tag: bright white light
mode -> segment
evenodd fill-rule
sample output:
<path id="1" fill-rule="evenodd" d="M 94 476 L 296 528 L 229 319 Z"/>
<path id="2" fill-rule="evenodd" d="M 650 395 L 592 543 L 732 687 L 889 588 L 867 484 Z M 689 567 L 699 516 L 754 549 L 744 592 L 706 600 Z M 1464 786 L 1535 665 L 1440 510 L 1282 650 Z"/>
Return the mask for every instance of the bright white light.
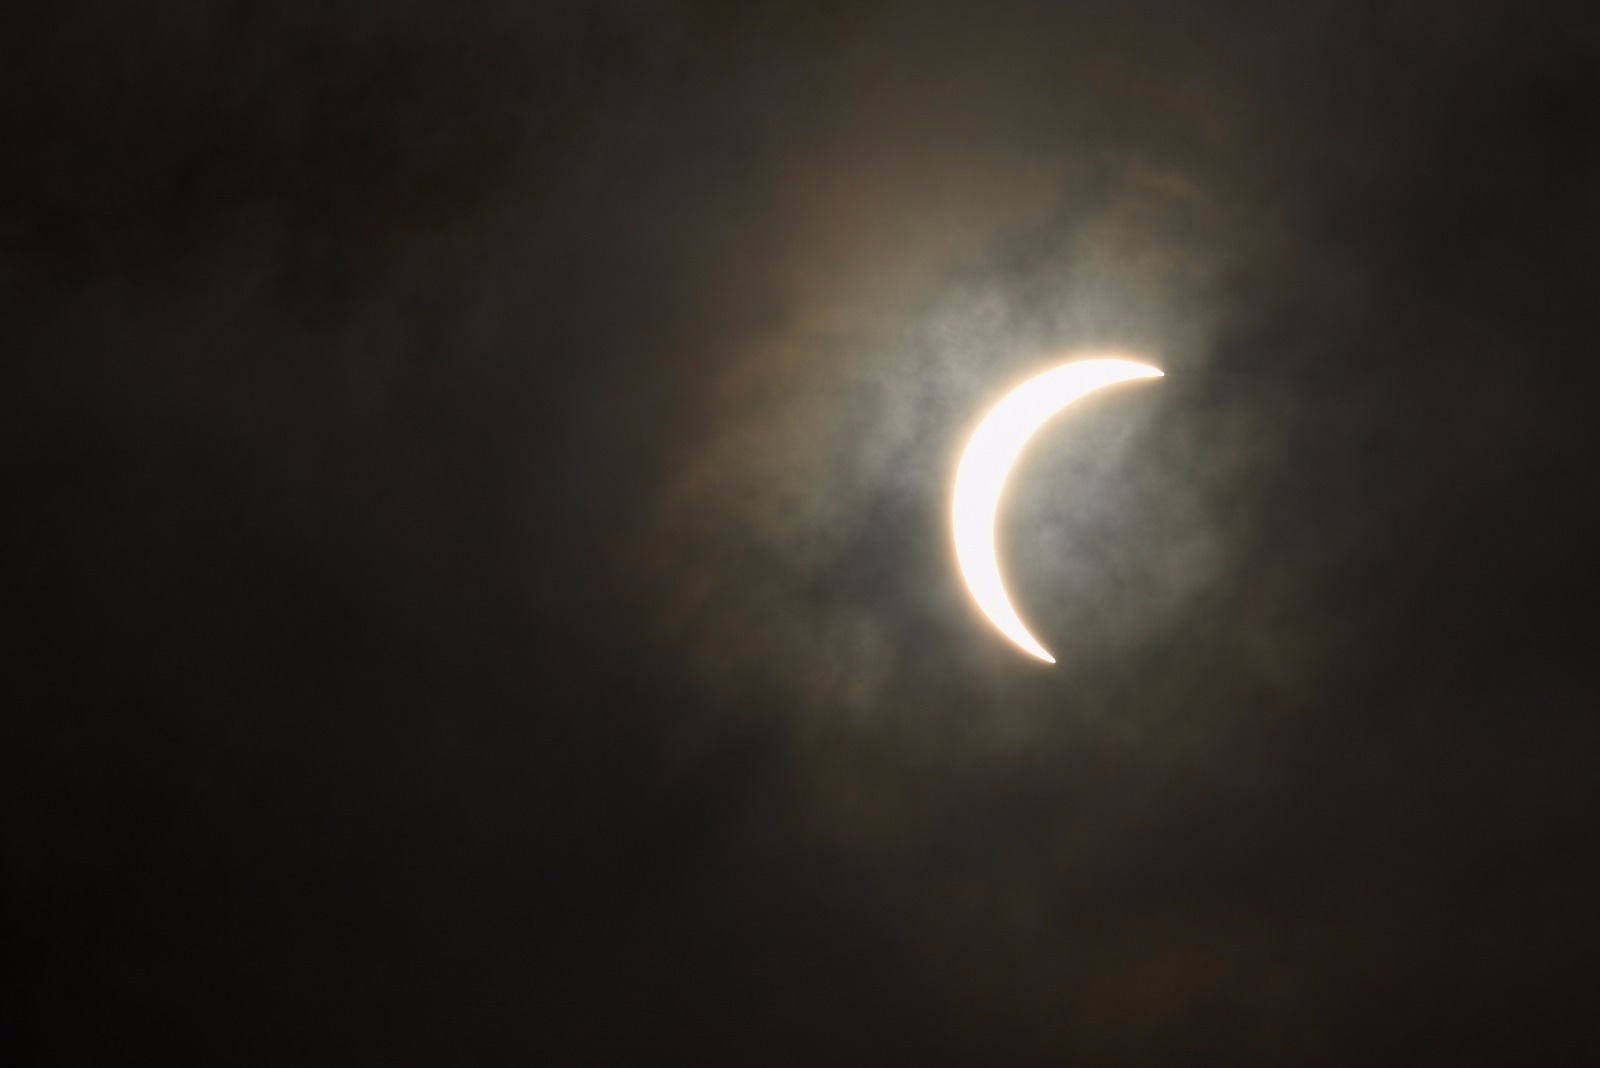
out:
<path id="1" fill-rule="evenodd" d="M 1109 385 L 1128 380 L 1163 376 L 1160 370 L 1124 359 L 1102 358 L 1071 362 L 1036 376 L 1011 391 L 983 419 L 967 444 L 956 476 L 952 511 L 955 546 L 959 567 L 980 609 L 1009 639 L 1031 654 L 1053 664 L 1055 659 L 1029 634 L 1016 614 L 1002 583 L 995 548 L 996 510 L 1009 472 L 1031 436 L 1054 414 L 1081 397 Z"/>

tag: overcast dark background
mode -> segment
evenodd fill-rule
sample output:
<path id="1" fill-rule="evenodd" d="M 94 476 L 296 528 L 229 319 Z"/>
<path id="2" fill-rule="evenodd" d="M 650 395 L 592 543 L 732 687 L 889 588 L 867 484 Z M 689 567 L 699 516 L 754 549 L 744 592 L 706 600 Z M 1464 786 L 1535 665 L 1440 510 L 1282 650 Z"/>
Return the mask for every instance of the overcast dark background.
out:
<path id="1" fill-rule="evenodd" d="M 1591 4 L 719 2 L 108 2 L 8 3 L 0 14 L 0 318 L 12 694 L 0 714 L 4 839 L 0 1060 L 8 1064 L 446 1064 L 509 1063 L 1281 1065 L 1581 1063 L 1600 1054 L 1600 684 L 1596 678 L 1596 250 L 1600 237 L 1600 20 Z M 1008 582 L 1055 668 L 1023 656 L 976 614 L 954 570 L 945 508 L 956 454 L 981 410 L 1020 377 L 1081 351 L 1142 355 L 1168 377 L 1095 396 L 1041 434 L 1014 475 L 1001 530 Z"/>

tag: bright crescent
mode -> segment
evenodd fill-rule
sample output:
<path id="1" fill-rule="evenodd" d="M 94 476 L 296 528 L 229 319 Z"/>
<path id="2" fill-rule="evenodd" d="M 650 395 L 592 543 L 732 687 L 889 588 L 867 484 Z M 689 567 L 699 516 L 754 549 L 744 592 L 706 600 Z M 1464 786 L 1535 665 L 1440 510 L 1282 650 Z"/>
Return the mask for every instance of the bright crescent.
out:
<path id="1" fill-rule="evenodd" d="M 978 606 L 995 626 L 1022 649 L 1051 664 L 1056 661 L 1028 632 L 1014 610 L 1003 584 L 996 555 L 995 530 L 997 508 L 1009 471 L 1033 434 L 1058 411 L 1087 394 L 1116 383 L 1134 379 L 1163 376 L 1162 370 L 1116 357 L 1074 361 L 1037 375 L 1011 391 L 984 417 L 967 444 L 956 475 L 952 511 L 955 548 L 960 570 Z"/>

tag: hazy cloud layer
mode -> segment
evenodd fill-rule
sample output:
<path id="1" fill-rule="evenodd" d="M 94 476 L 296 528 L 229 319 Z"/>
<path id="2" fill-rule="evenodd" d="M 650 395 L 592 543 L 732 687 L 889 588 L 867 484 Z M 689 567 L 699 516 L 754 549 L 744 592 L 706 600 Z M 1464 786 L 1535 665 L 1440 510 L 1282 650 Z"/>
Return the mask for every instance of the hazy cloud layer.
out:
<path id="1" fill-rule="evenodd" d="M 201 1061 L 264 1029 L 266 1060 L 327 1048 L 488 1062 L 577 1048 L 613 1061 L 685 1052 L 735 1063 L 1342 1063 L 1505 1054 L 1585 1033 L 1594 728 L 1591 448 L 1593 238 L 1596 225 L 1596 20 L 1579 7 L 1109 4 L 478 4 L 191 5 L 11 12 L 0 32 L 0 345 L 21 356 L 5 422 L 22 489 L 28 657 L 47 693 L 6 729 L 8 924 L 27 944 L 7 988 L 26 1009 L 21 1042 L 90 1050 L 81 1020 L 177 1032 Z M 976 418 L 1014 381 L 1069 354 L 1110 349 L 1149 357 L 1168 377 L 1094 397 L 1040 435 L 1012 478 L 1001 549 L 1018 608 L 1060 664 L 1031 664 L 979 619 L 955 573 L 945 511 L 957 452 Z"/>

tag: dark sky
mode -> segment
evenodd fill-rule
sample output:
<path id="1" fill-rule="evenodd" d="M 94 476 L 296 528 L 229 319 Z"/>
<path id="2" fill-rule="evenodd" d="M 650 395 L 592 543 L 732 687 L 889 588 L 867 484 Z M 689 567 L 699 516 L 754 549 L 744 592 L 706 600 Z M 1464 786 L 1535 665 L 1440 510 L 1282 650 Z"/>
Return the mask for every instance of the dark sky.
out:
<path id="1" fill-rule="evenodd" d="M 69 0 L 6 4 L 0 16 L 0 295 L 13 693 L 1 713 L 0 1060 L 7 1064 L 355 1064 L 1284 1065 L 1581 1063 L 1600 1054 L 1600 731 L 1596 319 L 1600 278 L 1600 17 L 1591 3 L 667 2 Z M 956 455 L 977 416 L 1010 384 L 1075 352 L 1135 352 L 1168 377 L 1091 398 L 1040 434 L 1010 484 L 1001 555 L 1020 612 L 1059 665 L 1021 655 L 978 615 L 955 573 L 946 512 Z"/>

